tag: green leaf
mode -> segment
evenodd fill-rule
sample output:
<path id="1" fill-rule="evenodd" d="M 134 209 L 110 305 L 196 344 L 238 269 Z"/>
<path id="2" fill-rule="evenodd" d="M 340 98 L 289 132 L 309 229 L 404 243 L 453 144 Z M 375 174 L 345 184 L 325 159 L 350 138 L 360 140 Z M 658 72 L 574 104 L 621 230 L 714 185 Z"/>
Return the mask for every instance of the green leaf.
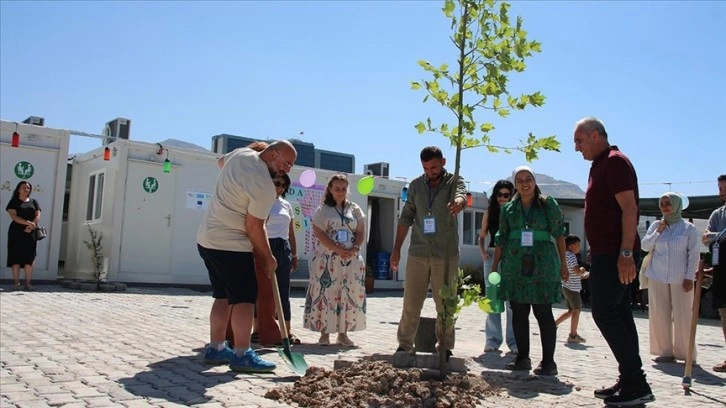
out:
<path id="1" fill-rule="evenodd" d="M 495 128 L 493 124 L 491 123 L 486 122 L 480 125 L 480 131 L 484 133 L 486 133 L 494 129 Z"/>
<path id="2" fill-rule="evenodd" d="M 419 82 L 413 81 L 411 83 L 411 89 L 414 90 L 419 90 L 421 88 L 421 84 Z"/>
<path id="3" fill-rule="evenodd" d="M 426 128 L 426 127 L 423 122 L 419 122 L 415 127 L 419 134 L 423 134 L 425 132 Z"/>
<path id="4" fill-rule="evenodd" d="M 446 16 L 446 17 L 451 18 L 455 9 L 455 6 L 453 0 L 446 0 L 444 6 L 442 10 Z"/>

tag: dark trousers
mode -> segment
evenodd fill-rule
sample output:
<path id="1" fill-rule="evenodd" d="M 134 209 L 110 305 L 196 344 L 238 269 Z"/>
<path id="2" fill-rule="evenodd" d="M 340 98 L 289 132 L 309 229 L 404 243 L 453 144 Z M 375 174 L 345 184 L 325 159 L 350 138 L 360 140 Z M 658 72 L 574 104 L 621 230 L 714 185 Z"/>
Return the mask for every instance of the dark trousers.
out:
<path id="1" fill-rule="evenodd" d="M 590 277 L 592 316 L 618 362 L 621 379 L 625 381 L 633 380 L 637 381 L 643 378 L 642 363 L 639 353 L 638 335 L 630 305 L 631 299 L 631 285 L 624 285 L 620 282 L 617 265 L 618 255 L 593 255 Z"/>
<path id="2" fill-rule="evenodd" d="M 556 340 L 556 327 L 551 304 L 533 304 L 519 303 L 511 301 L 513 328 L 518 350 L 517 360 L 530 358 L 529 319 L 530 308 L 532 309 L 539 326 L 543 353 L 542 360 L 543 363 L 549 363 L 554 362 L 554 355 Z"/>
<path id="3" fill-rule="evenodd" d="M 291 321 L 290 291 L 290 284 L 292 261 L 291 247 L 288 240 L 280 238 L 273 238 L 269 240 L 272 252 L 278 263 L 276 271 L 276 275 L 282 306 L 285 321 Z"/>

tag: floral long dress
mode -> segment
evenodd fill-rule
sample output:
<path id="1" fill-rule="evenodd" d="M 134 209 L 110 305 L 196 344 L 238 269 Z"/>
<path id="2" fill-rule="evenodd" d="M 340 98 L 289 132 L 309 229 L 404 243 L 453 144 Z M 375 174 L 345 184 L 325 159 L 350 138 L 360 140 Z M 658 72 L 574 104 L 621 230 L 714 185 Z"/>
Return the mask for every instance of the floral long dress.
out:
<path id="1" fill-rule="evenodd" d="M 304 312 L 304 327 L 320 333 L 341 333 L 366 329 L 366 299 L 364 283 L 365 277 L 365 262 L 360 254 L 355 258 L 344 260 L 317 241 L 312 261 Z M 341 215 L 336 208 L 323 204 L 317 209 L 312 221 L 319 228 L 335 241 L 339 230 L 347 231 L 348 241 L 343 243 L 347 249 L 352 247 L 355 240 L 354 232 L 359 223 L 365 223 L 365 215 L 357 204 L 348 202 Z"/>
<path id="2" fill-rule="evenodd" d="M 499 295 L 501 299 L 528 304 L 552 304 L 560 301 L 562 293 L 561 288 L 560 261 L 557 249 L 551 238 L 557 238 L 565 234 L 563 215 L 555 199 L 551 197 L 545 197 L 541 206 L 533 204 L 528 215 L 528 222 L 525 222 L 525 215 L 520 200 L 511 201 L 502 207 L 500 215 L 500 227 L 496 235 L 496 244 L 502 246 L 501 271 L 501 288 Z M 521 231 L 526 225 L 535 231 L 534 245 L 530 247 L 521 247 Z M 524 276 L 522 262 L 525 255 L 533 257 L 533 270 L 531 276 Z"/>

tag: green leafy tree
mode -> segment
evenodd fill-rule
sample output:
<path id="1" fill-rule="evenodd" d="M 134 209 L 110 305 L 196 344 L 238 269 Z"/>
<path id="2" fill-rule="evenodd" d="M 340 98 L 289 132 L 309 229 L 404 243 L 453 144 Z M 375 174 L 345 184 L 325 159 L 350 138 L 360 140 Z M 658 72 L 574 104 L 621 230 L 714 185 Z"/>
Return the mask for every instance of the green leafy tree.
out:
<path id="1" fill-rule="evenodd" d="M 430 117 L 414 126 L 419 133 L 432 132 L 445 136 L 456 149 L 454 180 L 458 180 L 462 149 L 485 147 L 491 153 L 519 151 L 523 153 L 527 161 L 535 160 L 541 150 L 559 151 L 559 144 L 555 136 L 539 137 L 530 132 L 526 138 L 513 146 L 495 144 L 490 137 L 496 126 L 490 121 L 479 121 L 476 114 L 483 111 L 494 117 L 506 118 L 512 110 L 523 110 L 529 107 L 538 107 L 544 105 L 545 97 L 540 91 L 513 96 L 507 89 L 510 74 L 525 71 L 525 60 L 541 50 L 540 42 L 527 39 L 527 32 L 522 28 L 523 20 L 519 15 L 513 23 L 508 15 L 510 6 L 506 1 L 483 0 L 445 0 L 442 11 L 451 22 L 452 33 L 450 38 L 457 52 L 456 66 L 452 70 L 446 62 L 438 66 L 423 60 L 418 63 L 432 78 L 411 83 L 411 89 L 425 91 L 424 103 L 432 99 L 451 112 L 456 119 L 453 125 L 448 123 L 434 124 Z M 456 287 L 445 286 L 441 291 L 445 310 L 437 317 L 446 328 L 452 326 L 461 306 L 475 302 L 473 290 L 464 291 L 464 296 L 460 297 Z M 440 352 L 441 377 L 447 376 L 445 353 Z M 445 262 L 444 282 L 448 282 L 449 272 Z M 447 224 L 446 234 L 451 234 L 453 222 Z M 441 343 L 440 348 L 447 351 L 446 345 Z M 455 197 L 453 188 L 450 202 Z"/>

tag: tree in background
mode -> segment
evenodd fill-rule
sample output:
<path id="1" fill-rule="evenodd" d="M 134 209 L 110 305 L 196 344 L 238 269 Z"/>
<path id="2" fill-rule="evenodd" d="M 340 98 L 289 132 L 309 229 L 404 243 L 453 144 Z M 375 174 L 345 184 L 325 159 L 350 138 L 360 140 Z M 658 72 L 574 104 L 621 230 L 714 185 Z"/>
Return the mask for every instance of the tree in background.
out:
<path id="1" fill-rule="evenodd" d="M 554 136 L 537 138 L 531 131 L 527 138 L 515 146 L 509 147 L 494 144 L 489 136 L 495 125 L 488 121 L 478 122 L 475 114 L 484 111 L 506 119 L 512 109 L 523 110 L 529 106 L 538 107 L 544 104 L 545 97 L 539 91 L 517 96 L 510 94 L 507 87 L 510 74 L 524 71 L 526 67 L 525 60 L 541 50 L 541 43 L 527 40 L 527 33 L 522 27 L 523 19 L 518 15 L 515 24 L 511 23 L 508 13 L 510 6 L 506 1 L 483 0 L 445 0 L 442 11 L 451 21 L 452 34 L 450 38 L 457 52 L 457 59 L 454 71 L 445 63 L 437 67 L 430 62 L 422 60 L 418 63 L 432 78 L 411 83 L 412 90 L 426 90 L 425 102 L 433 99 L 452 113 L 456 120 L 453 126 L 446 123 L 434 125 L 430 117 L 415 126 L 419 133 L 434 132 L 445 136 L 456 149 L 454 181 L 459 177 L 461 151 L 468 148 L 486 147 L 491 153 L 519 151 L 524 153 L 527 162 L 536 159 L 540 150 L 559 151 L 559 143 Z M 461 307 L 460 303 L 471 302 L 471 296 L 465 296 L 460 300 L 456 287 L 444 287 L 441 292 L 445 311 L 437 317 L 445 327 L 453 326 L 455 317 Z M 447 366 L 445 353 L 439 353 L 441 376 L 446 376 Z M 445 227 L 445 234 L 450 235 L 453 229 L 453 219 Z M 448 282 L 448 263 L 445 263 L 444 282 Z M 440 351 L 449 349 L 445 344 L 440 344 Z M 451 202 L 456 189 L 452 189 Z"/>

